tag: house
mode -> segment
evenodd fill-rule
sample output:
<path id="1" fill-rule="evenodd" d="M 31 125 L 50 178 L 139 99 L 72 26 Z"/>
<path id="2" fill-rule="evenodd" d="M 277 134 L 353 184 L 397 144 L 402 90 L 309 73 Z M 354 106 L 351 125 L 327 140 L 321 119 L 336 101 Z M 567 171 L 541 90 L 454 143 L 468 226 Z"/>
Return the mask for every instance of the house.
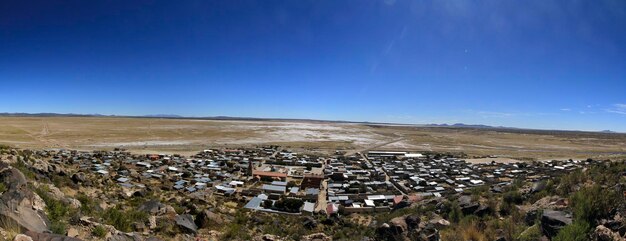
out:
<path id="1" fill-rule="evenodd" d="M 257 171 L 255 171 L 257 170 L 253 171 L 253 176 L 257 177 L 259 179 L 263 178 L 263 177 L 275 179 L 286 180 L 288 174 L 276 172 Z"/>
<path id="2" fill-rule="evenodd" d="M 324 179 L 324 176 L 322 175 L 305 174 L 302 181 L 301 186 L 302 189 L 309 188 L 314 188 L 319 189 Z"/>
<path id="3" fill-rule="evenodd" d="M 305 202 L 303 206 L 302 211 L 308 213 L 313 213 L 315 210 L 315 203 L 311 202 Z"/>
<path id="4" fill-rule="evenodd" d="M 281 186 L 264 184 L 261 189 L 266 192 L 274 194 L 284 194 L 286 190 L 286 188 L 285 186 Z"/>

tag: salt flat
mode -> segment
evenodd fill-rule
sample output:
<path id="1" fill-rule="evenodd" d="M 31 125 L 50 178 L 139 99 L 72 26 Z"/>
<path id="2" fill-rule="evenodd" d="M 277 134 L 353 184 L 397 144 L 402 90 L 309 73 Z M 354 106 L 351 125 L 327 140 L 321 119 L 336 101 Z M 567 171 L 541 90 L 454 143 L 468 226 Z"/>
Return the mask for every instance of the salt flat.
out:
<path id="1" fill-rule="evenodd" d="M 452 152 L 463 152 L 471 156 L 497 156 L 520 159 L 571 158 L 584 158 L 588 157 L 605 158 L 626 155 L 626 134 L 579 132 L 545 131 L 510 129 L 483 129 L 405 126 L 399 125 L 378 125 L 309 121 L 218 120 L 133 118 L 95 117 L 0 117 L 0 143 L 21 148 L 66 148 L 84 150 L 123 148 L 142 153 L 156 152 L 189 154 L 208 147 L 226 147 L 249 146 L 274 144 L 304 151 L 314 151 L 333 152 L 337 150 L 344 150 L 353 152 L 370 149 Z"/>

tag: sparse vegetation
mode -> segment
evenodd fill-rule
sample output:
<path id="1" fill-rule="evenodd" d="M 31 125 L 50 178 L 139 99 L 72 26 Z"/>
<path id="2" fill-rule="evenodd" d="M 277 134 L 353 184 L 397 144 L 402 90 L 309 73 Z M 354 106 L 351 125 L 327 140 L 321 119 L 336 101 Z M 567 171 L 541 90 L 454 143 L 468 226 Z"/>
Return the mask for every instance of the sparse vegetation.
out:
<path id="1" fill-rule="evenodd" d="M 118 206 L 107 209 L 103 214 L 102 217 L 105 223 L 113 226 L 117 229 L 124 232 L 131 232 L 133 223 L 138 222 L 145 223 L 148 218 L 148 214 L 144 212 L 134 209 L 124 210 L 124 207 Z"/>
<path id="2" fill-rule="evenodd" d="M 106 236 L 107 232 L 107 231 L 103 226 L 99 225 L 95 227 L 94 228 L 92 231 L 92 235 L 96 236 L 94 237 L 104 238 Z"/>

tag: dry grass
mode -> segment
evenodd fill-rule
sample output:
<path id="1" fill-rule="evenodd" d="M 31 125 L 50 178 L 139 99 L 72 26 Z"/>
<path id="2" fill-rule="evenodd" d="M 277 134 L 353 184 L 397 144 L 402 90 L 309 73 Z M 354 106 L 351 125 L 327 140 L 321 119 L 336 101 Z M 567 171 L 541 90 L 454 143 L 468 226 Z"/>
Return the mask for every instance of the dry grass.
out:
<path id="1" fill-rule="evenodd" d="M 497 130 L 395 126 L 379 126 L 355 124 L 308 122 L 262 121 L 225 121 L 201 120 L 126 118 L 66 117 L 0 117 L 0 143 L 22 148 L 67 148 L 83 150 L 106 149 L 121 147 L 140 153 L 153 153 L 157 152 L 191 154 L 208 147 L 234 147 L 276 144 L 302 151 L 316 151 L 331 152 L 337 149 L 356 151 L 370 149 L 452 152 L 463 152 L 473 156 L 497 155 L 502 157 L 542 159 L 555 158 L 613 158 L 620 155 L 626 155 L 626 134 L 516 130 Z"/>

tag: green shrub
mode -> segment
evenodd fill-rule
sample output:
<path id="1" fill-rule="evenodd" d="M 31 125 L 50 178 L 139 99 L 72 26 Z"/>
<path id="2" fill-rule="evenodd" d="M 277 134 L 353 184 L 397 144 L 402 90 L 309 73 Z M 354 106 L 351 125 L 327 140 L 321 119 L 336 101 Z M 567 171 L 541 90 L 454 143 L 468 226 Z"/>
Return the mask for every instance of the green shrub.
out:
<path id="1" fill-rule="evenodd" d="M 106 210 L 103 214 L 103 218 L 106 224 L 112 225 L 117 229 L 124 232 L 129 232 L 133 231 L 132 228 L 132 224 L 136 222 L 146 222 L 148 218 L 148 214 L 145 212 L 134 210 L 121 211 L 121 207 L 114 207 Z"/>
<path id="2" fill-rule="evenodd" d="M 540 228 L 538 224 L 535 224 L 527 229 L 519 235 L 518 240 L 521 241 L 532 241 L 539 240 L 543 235 Z"/>
<path id="3" fill-rule="evenodd" d="M 65 222 L 58 220 L 51 220 L 50 231 L 55 234 L 64 235 L 66 234 L 66 229 L 67 225 Z"/>
<path id="4" fill-rule="evenodd" d="M 102 238 L 106 237 L 107 231 L 103 226 L 99 225 L 92 230 L 92 234 L 97 237 Z"/>
<path id="5" fill-rule="evenodd" d="M 555 241 L 583 241 L 588 240 L 588 233 L 590 228 L 588 223 L 583 221 L 578 221 L 564 227 L 552 240 Z"/>
<path id="6" fill-rule="evenodd" d="M 0 183 L 0 193 L 5 193 L 3 192 L 7 191 L 7 188 L 4 183 Z"/>
<path id="7" fill-rule="evenodd" d="M 99 208 L 93 200 L 84 194 L 78 194 L 76 197 L 77 200 L 80 201 L 81 205 L 80 210 L 82 214 L 87 215 L 92 215 L 92 216 L 97 213 L 97 211 Z"/>
<path id="8" fill-rule="evenodd" d="M 586 187 L 573 194 L 570 199 L 575 221 L 585 222 L 593 225 L 599 219 L 608 217 L 612 209 L 620 205 L 620 201 L 619 194 L 613 190 L 603 188 L 597 184 L 590 187 Z"/>

